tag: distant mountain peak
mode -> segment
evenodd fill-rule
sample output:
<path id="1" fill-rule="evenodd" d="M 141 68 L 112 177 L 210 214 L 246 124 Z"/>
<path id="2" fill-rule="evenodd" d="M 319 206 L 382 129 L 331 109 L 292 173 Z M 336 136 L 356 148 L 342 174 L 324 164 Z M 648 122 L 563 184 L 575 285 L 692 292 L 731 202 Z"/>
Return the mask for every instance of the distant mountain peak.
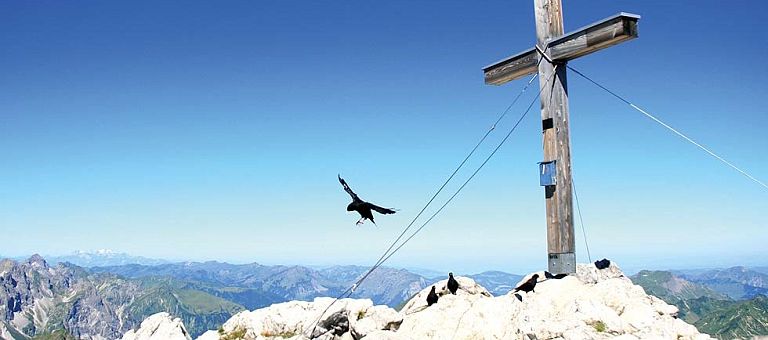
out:
<path id="1" fill-rule="evenodd" d="M 34 254 L 27 260 L 27 264 L 28 263 L 34 267 L 41 267 L 46 268 L 48 267 L 48 263 L 46 261 L 41 255 L 37 254 Z"/>

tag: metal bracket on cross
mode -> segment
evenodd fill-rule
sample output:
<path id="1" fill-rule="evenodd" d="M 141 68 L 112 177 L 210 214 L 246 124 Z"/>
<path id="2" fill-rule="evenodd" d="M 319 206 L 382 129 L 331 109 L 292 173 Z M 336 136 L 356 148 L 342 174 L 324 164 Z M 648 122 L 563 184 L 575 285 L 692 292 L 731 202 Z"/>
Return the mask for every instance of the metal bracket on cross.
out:
<path id="1" fill-rule="evenodd" d="M 554 62 L 550 56 L 543 50 L 541 48 L 538 44 L 534 46 L 536 47 L 535 48 L 543 58 L 549 62 L 549 63 L 554 64 Z"/>

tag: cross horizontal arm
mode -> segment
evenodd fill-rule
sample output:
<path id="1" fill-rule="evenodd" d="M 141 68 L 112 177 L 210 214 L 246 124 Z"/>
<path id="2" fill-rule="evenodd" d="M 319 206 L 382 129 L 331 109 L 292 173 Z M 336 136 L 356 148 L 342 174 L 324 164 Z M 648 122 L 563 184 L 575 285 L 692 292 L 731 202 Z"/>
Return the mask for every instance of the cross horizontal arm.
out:
<path id="1" fill-rule="evenodd" d="M 553 39 L 548 42 L 546 50 L 553 61 L 568 61 L 634 38 L 638 37 L 637 23 L 641 16 L 622 12 L 613 16 L 559 37 Z M 539 55 L 535 49 L 530 49 L 483 68 L 486 84 L 499 85 L 538 71 L 537 66 Z"/>

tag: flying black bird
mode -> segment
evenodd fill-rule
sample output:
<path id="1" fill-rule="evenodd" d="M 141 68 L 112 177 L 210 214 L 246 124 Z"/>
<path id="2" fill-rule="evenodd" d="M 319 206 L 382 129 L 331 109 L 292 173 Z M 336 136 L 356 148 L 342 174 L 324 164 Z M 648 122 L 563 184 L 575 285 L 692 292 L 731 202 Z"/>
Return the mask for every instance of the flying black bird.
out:
<path id="1" fill-rule="evenodd" d="M 364 223 L 364 220 L 367 219 L 375 224 L 374 218 L 372 214 L 372 209 L 382 214 L 393 214 L 397 211 L 391 209 L 385 208 L 380 207 L 371 203 L 361 200 L 350 188 L 343 178 L 342 179 L 339 174 L 338 178 L 344 189 L 352 198 L 353 200 L 347 207 L 347 211 L 357 211 L 362 217 L 357 221 L 357 225 Z"/>
<path id="2" fill-rule="evenodd" d="M 515 292 L 520 291 L 529 292 L 534 291 L 534 288 L 537 282 L 537 280 L 539 276 L 538 274 L 534 274 L 531 278 L 524 283 L 514 289 Z"/>
<path id="3" fill-rule="evenodd" d="M 454 279 L 452 272 L 450 273 L 449 274 L 449 278 L 447 283 L 447 287 L 451 293 L 455 295 L 459 287 L 459 283 Z"/>
<path id="4" fill-rule="evenodd" d="M 435 291 L 435 286 L 433 286 L 432 285 L 431 290 L 427 297 L 427 302 L 428 306 L 430 306 L 438 301 L 438 296 Z"/>

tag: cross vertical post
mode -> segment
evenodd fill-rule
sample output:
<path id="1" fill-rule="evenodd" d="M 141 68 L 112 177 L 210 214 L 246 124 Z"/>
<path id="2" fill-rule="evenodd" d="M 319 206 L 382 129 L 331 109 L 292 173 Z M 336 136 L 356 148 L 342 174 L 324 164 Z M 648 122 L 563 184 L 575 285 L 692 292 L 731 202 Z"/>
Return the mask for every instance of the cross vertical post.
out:
<path id="1" fill-rule="evenodd" d="M 544 159 L 541 165 L 542 184 L 545 188 L 548 260 L 548 271 L 554 274 L 575 273 L 576 267 L 573 215 L 569 125 L 568 93 L 566 73 L 566 62 L 637 37 L 637 23 L 641 16 L 623 12 L 567 34 L 563 34 L 562 0 L 534 0 L 537 40 L 536 48 L 529 49 L 523 52 L 483 68 L 485 84 L 500 85 L 526 75 L 538 72 L 539 79 Z M 552 175 L 545 179 L 545 174 Z"/>
<path id="2" fill-rule="evenodd" d="M 565 61 L 557 63 L 542 59 L 538 67 L 539 78 L 544 158 L 544 162 L 555 161 L 555 185 L 545 185 L 548 262 L 548 270 L 554 274 L 575 272 L 575 240 L 574 235 L 570 151 L 568 96 Z M 561 0 L 534 0 L 537 38 L 537 45 L 546 53 L 545 47 L 548 41 L 563 34 L 563 25 Z"/>

